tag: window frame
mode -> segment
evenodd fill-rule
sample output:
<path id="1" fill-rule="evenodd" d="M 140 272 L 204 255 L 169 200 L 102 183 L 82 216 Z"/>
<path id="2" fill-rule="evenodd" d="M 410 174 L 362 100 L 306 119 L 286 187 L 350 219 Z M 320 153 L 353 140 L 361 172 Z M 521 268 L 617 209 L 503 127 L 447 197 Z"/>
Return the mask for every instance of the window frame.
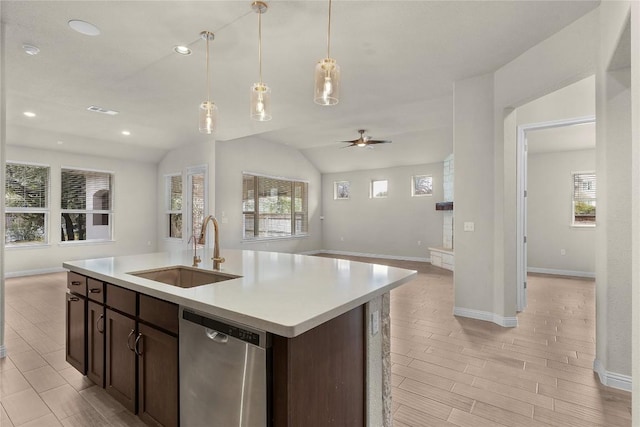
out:
<path id="1" fill-rule="evenodd" d="M 372 179 L 370 182 L 370 198 L 373 199 L 381 199 L 388 198 L 389 192 L 389 180 L 387 179 Z M 374 186 L 376 182 L 386 182 L 386 190 L 384 195 L 382 196 L 376 196 L 374 192 Z"/>
<path id="2" fill-rule="evenodd" d="M 60 215 L 59 220 L 60 228 L 63 229 L 62 215 L 66 213 L 75 214 L 84 214 L 88 218 L 93 215 L 100 214 L 104 214 L 108 215 L 108 238 L 76 240 L 61 240 L 59 245 L 63 246 L 72 245 L 81 245 L 106 243 L 115 241 L 114 230 L 114 212 L 115 214 L 114 203 L 115 173 L 112 171 L 88 168 L 84 168 L 71 166 L 60 166 Z M 63 191 L 62 176 L 64 171 L 74 171 L 109 175 L 109 209 L 66 209 L 62 208 Z"/>
<path id="3" fill-rule="evenodd" d="M 184 209 L 185 193 L 184 188 L 185 184 L 183 174 L 178 172 L 177 173 L 164 174 L 165 182 L 165 216 L 166 224 L 165 231 L 167 235 L 163 236 L 167 239 L 179 241 L 184 239 Z M 179 176 L 181 180 L 180 185 L 180 193 L 181 203 L 180 201 L 181 209 L 172 209 L 171 203 L 172 197 L 172 190 L 173 186 L 172 179 Z M 174 236 L 171 235 L 171 219 L 173 215 L 181 215 L 180 237 Z"/>
<path id="4" fill-rule="evenodd" d="M 242 197 L 242 242 L 245 243 L 269 240 L 280 240 L 301 238 L 309 236 L 309 180 L 273 176 L 243 171 L 242 178 L 244 183 L 245 177 L 253 177 L 253 210 L 245 210 L 244 205 L 245 197 L 243 184 Z M 291 185 L 290 200 L 291 203 L 290 212 L 291 229 L 290 234 L 279 236 L 260 236 L 260 228 L 259 193 L 260 179 L 276 180 L 286 182 Z M 304 184 L 304 196 L 302 203 L 302 210 L 296 210 L 295 198 L 297 184 Z M 254 223 L 253 232 L 253 236 L 246 235 L 245 215 L 252 215 Z M 306 225 L 306 231 L 297 232 L 296 225 L 296 219 L 303 214 L 303 221 Z"/>
<path id="5" fill-rule="evenodd" d="M 594 177 L 596 189 L 594 190 L 595 194 L 595 197 L 589 198 L 581 198 L 578 200 L 593 200 L 594 204 L 598 203 L 597 202 L 597 178 L 596 173 L 593 169 L 588 171 L 572 171 L 570 175 L 571 177 L 571 216 L 570 225 L 572 228 L 576 228 L 591 229 L 596 227 L 597 223 L 597 206 L 596 211 L 594 221 L 585 222 L 577 221 L 575 220 L 576 216 L 575 208 L 577 199 L 576 200 L 576 196 L 575 185 L 576 175 L 593 175 Z"/>
<path id="6" fill-rule="evenodd" d="M 28 208 L 24 207 L 20 208 L 12 207 L 7 207 L 5 202 L 5 211 L 4 215 L 5 227 L 5 249 L 30 248 L 48 246 L 50 243 L 50 224 L 51 202 L 51 166 L 47 164 L 43 164 L 30 162 L 7 160 L 4 165 L 10 164 L 14 165 L 29 166 L 41 168 L 46 168 L 47 172 L 46 193 L 46 208 Z M 7 214 L 19 214 L 21 213 L 44 214 L 44 218 L 43 222 L 44 230 L 43 234 L 44 238 L 43 242 L 32 241 L 20 244 L 10 243 L 6 243 L 6 228 Z M 6 166 L 5 167 L 5 199 L 6 197 Z"/>
<path id="7" fill-rule="evenodd" d="M 422 174 L 418 175 L 413 175 L 411 178 L 411 197 L 429 197 L 433 195 L 433 176 L 429 174 Z M 417 194 L 416 191 L 416 186 L 417 178 L 429 178 L 431 182 L 430 188 L 430 192 L 425 194 Z"/>

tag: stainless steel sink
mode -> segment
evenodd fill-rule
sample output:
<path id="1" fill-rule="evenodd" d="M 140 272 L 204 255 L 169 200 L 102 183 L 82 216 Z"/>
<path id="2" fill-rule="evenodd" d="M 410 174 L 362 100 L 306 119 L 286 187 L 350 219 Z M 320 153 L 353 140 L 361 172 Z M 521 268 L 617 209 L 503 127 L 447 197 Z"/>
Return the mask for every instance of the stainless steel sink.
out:
<path id="1" fill-rule="evenodd" d="M 184 288 L 189 288 L 202 285 L 215 283 L 241 277 L 239 276 L 213 271 L 209 271 L 182 266 L 172 266 L 155 269 L 126 273 L 132 275 L 167 284 Z"/>

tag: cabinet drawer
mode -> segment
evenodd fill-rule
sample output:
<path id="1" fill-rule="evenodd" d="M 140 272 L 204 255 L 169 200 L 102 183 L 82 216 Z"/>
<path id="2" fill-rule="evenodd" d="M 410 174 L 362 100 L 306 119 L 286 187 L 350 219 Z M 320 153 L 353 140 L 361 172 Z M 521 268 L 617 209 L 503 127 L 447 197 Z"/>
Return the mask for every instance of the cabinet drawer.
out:
<path id="1" fill-rule="evenodd" d="M 105 296 L 104 287 L 104 283 L 100 281 L 91 278 L 87 278 L 87 294 L 89 299 L 104 305 L 104 299 L 105 301 L 104 294 Z"/>
<path id="2" fill-rule="evenodd" d="M 107 284 L 106 305 L 131 316 L 136 316 L 136 292 L 116 286 L 111 284 Z"/>
<path id="3" fill-rule="evenodd" d="M 142 294 L 140 295 L 139 318 L 147 323 L 154 325 L 173 333 L 178 334 L 178 305 L 170 302 L 165 301 Z"/>
<path id="4" fill-rule="evenodd" d="M 87 287 L 86 285 L 87 281 L 86 277 L 77 273 L 72 272 L 68 272 L 67 282 L 67 286 L 70 292 L 81 295 L 86 296 L 87 292 Z"/>

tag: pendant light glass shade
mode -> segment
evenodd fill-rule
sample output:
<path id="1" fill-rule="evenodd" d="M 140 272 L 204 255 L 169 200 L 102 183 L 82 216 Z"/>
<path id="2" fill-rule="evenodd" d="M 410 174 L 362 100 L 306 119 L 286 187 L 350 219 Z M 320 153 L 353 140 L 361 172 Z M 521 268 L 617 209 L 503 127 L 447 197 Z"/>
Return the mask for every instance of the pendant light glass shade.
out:
<path id="1" fill-rule="evenodd" d="M 261 83 L 255 83 L 251 89 L 251 119 L 259 121 L 269 121 L 272 117 L 270 113 L 271 99 L 270 101 L 271 90 L 269 87 Z"/>
<path id="2" fill-rule="evenodd" d="M 336 105 L 339 101 L 340 77 L 340 68 L 335 60 L 331 58 L 330 52 L 331 30 L 331 12 L 332 2 L 329 0 L 327 35 L 327 56 L 317 63 L 315 70 L 315 78 L 314 103 L 325 106 Z"/>
<path id="3" fill-rule="evenodd" d="M 199 132 L 206 134 L 211 134 L 215 132 L 217 124 L 217 113 L 218 109 L 214 102 L 210 100 L 209 52 L 209 41 L 214 39 L 214 34 L 208 31 L 204 31 L 199 35 L 206 40 L 206 71 L 207 93 L 206 101 L 204 101 L 200 104 L 199 115 Z"/>
<path id="4" fill-rule="evenodd" d="M 262 80 L 262 44 L 261 17 L 264 12 L 265 14 L 268 8 L 266 3 L 262 1 L 254 1 L 251 5 L 252 10 L 258 14 L 258 49 L 259 71 L 259 82 L 252 84 L 250 98 L 250 118 L 257 121 L 269 121 L 272 117 L 270 111 L 271 104 L 270 100 L 271 90 Z"/>
<path id="5" fill-rule="evenodd" d="M 326 58 L 316 64 L 315 75 L 315 87 L 314 102 L 317 104 L 327 106 L 334 105 L 339 102 L 340 82 L 340 67 L 333 58 Z"/>
<path id="6" fill-rule="evenodd" d="M 217 123 L 217 113 L 218 109 L 215 103 L 209 101 L 205 101 L 200 104 L 199 125 L 199 132 L 206 134 L 210 134 L 214 133 Z"/>

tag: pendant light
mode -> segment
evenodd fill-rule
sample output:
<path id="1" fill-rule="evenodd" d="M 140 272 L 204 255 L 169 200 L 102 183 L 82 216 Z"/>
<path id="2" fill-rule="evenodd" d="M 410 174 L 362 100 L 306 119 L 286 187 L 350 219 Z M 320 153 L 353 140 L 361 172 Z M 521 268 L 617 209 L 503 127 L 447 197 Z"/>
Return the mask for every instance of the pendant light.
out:
<path id="1" fill-rule="evenodd" d="M 315 81 L 314 102 L 320 105 L 327 106 L 336 105 L 339 101 L 340 77 L 340 67 L 330 55 L 330 42 L 331 20 L 331 8 L 332 2 L 329 0 L 328 24 L 327 39 L 327 57 L 318 62 L 315 69 Z"/>
<path id="2" fill-rule="evenodd" d="M 262 80 L 262 60 L 261 37 L 261 18 L 262 14 L 267 12 L 267 4 L 262 1 L 255 1 L 251 4 L 251 8 L 258 14 L 258 48 L 259 70 L 259 82 L 252 85 L 251 90 L 250 116 L 252 120 L 261 121 L 269 121 L 272 117 L 270 113 L 270 98 L 271 90 Z"/>
<path id="3" fill-rule="evenodd" d="M 209 41 L 214 40 L 214 34 L 208 31 L 204 31 L 199 34 L 206 42 L 206 66 L 207 96 L 206 101 L 204 101 L 200 104 L 199 125 L 199 132 L 206 134 L 213 134 L 216 128 L 217 116 L 217 111 L 218 109 L 214 102 L 210 101 L 210 83 L 209 60 Z"/>

